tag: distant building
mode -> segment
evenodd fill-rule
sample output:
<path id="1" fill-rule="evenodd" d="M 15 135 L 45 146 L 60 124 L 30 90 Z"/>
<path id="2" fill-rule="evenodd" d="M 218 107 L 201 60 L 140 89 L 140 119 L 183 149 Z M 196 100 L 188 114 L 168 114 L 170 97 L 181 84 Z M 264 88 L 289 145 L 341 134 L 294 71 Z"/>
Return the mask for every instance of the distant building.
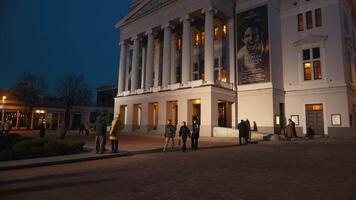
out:
<path id="1" fill-rule="evenodd" d="M 100 87 L 96 89 L 97 91 L 97 99 L 96 104 L 97 106 L 108 107 L 114 107 L 114 99 L 117 95 L 117 89 L 118 89 L 116 84 L 114 85 L 109 85 Z"/>
<path id="2" fill-rule="evenodd" d="M 120 29 L 121 49 L 120 53 L 118 95 L 115 99 L 115 113 L 119 113 L 127 131 L 140 132 L 163 133 L 167 119 L 178 125 L 185 120 L 190 126 L 194 118 L 199 118 L 201 125 L 201 136 L 228 136 L 218 127 L 235 127 L 240 120 L 248 118 L 251 122 L 255 121 L 260 132 L 271 133 L 278 133 L 290 117 L 295 122 L 299 135 L 310 133 L 340 137 L 355 137 L 356 130 L 356 0 L 350 0 L 226 0 L 133 0 L 130 11 L 115 26 Z"/>
<path id="3" fill-rule="evenodd" d="M 37 129 L 42 122 L 46 123 L 48 129 L 56 129 L 60 121 L 64 120 L 65 107 L 62 100 L 56 97 L 45 97 L 35 105 L 31 114 L 31 118 L 27 123 L 26 116 L 25 117 L 27 108 L 23 102 L 18 101 L 14 95 L 9 91 L 0 91 L 0 97 L 7 96 L 0 103 L 0 121 L 11 121 L 14 129 L 25 129 L 28 123 L 31 129 Z M 74 129 L 78 128 L 81 123 L 94 123 L 98 114 L 103 114 L 107 115 L 107 120 L 110 121 L 113 116 L 113 96 L 108 94 L 113 93 L 114 88 L 101 87 L 97 92 L 97 96 L 99 96 L 97 105 L 90 105 L 86 106 L 78 105 L 74 106 L 71 112 L 71 128 Z"/>

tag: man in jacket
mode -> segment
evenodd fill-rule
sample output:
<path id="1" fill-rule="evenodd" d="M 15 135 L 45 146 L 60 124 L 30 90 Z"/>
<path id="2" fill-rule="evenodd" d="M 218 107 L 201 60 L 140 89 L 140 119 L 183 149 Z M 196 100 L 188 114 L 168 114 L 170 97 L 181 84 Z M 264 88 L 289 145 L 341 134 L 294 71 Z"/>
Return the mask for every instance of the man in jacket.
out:
<path id="1" fill-rule="evenodd" d="M 197 150 L 198 148 L 198 141 L 200 134 L 199 136 L 200 129 L 200 125 L 198 120 L 196 119 L 194 120 L 193 121 L 193 125 L 192 132 L 191 141 L 192 149 L 193 149 Z"/>
<path id="2" fill-rule="evenodd" d="M 98 153 L 102 154 L 104 152 L 105 146 L 105 141 L 106 125 L 105 121 L 102 116 L 99 116 L 96 121 L 94 127 L 94 128 L 96 135 L 95 141 L 96 145 L 96 153 Z"/>
<path id="3" fill-rule="evenodd" d="M 165 152 L 169 142 L 171 139 L 172 145 L 172 149 L 171 147 L 172 152 L 174 148 L 174 139 L 176 131 L 175 127 L 172 125 L 172 121 L 171 120 L 167 120 L 167 123 L 165 129 L 165 135 L 164 133 L 165 139 L 165 144 L 163 150 Z"/>
<path id="4" fill-rule="evenodd" d="M 180 129 L 179 132 L 179 137 L 183 138 L 182 139 L 183 144 L 182 145 L 182 152 L 185 152 L 187 148 L 186 147 L 186 142 L 188 137 L 190 137 L 190 131 L 188 127 L 186 126 L 186 122 L 184 121 L 181 123 L 183 124 Z"/>
<path id="5" fill-rule="evenodd" d="M 111 145 L 112 153 L 117 153 L 118 149 L 118 138 L 122 129 L 122 127 L 120 119 L 120 115 L 117 115 L 112 122 L 110 131 L 109 136 L 110 142 L 111 140 Z"/>
<path id="6" fill-rule="evenodd" d="M 242 119 L 240 123 L 239 123 L 237 128 L 239 129 L 239 143 L 240 145 L 245 144 L 247 144 L 246 139 L 248 129 L 247 131 L 247 125 L 245 121 L 243 120 Z"/>

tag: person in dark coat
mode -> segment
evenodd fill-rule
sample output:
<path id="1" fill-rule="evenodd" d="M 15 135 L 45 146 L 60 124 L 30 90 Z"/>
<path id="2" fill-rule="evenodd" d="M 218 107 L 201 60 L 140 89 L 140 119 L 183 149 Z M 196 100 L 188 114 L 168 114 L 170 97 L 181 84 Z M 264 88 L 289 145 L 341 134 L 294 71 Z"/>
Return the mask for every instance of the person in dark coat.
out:
<path id="1" fill-rule="evenodd" d="M 193 149 L 197 150 L 198 148 L 198 141 L 200 134 L 200 125 L 198 119 L 196 119 L 193 121 L 193 125 L 191 139 L 191 143 L 192 149 Z"/>
<path id="2" fill-rule="evenodd" d="M 79 136 L 84 135 L 84 130 L 85 128 L 83 123 L 81 123 L 79 127 Z"/>
<path id="3" fill-rule="evenodd" d="M 184 121 L 181 123 L 183 124 L 180 129 L 179 132 L 179 137 L 183 138 L 182 139 L 183 144 L 182 145 L 182 152 L 185 152 L 187 148 L 186 147 L 186 142 L 188 137 L 190 137 L 190 131 L 188 127 L 186 126 L 186 122 Z"/>
<path id="4" fill-rule="evenodd" d="M 164 151 L 166 151 L 166 149 L 170 140 L 171 140 L 172 144 L 171 150 L 173 151 L 174 147 L 174 139 L 176 132 L 175 126 L 172 125 L 172 121 L 170 120 L 166 120 L 169 122 L 166 124 L 165 131 L 165 135 L 164 133 L 165 139 L 165 144 L 163 150 Z"/>
<path id="5" fill-rule="evenodd" d="M 239 133 L 239 143 L 240 145 L 245 144 L 247 144 L 246 140 L 247 130 L 247 125 L 245 121 L 243 120 L 241 120 L 240 124 L 239 122 L 237 129 L 238 127 Z"/>
<path id="6" fill-rule="evenodd" d="M 290 119 L 289 119 L 292 125 L 292 129 L 293 137 L 298 138 L 295 125 L 295 122 Z"/>
<path id="7" fill-rule="evenodd" d="M 102 154 L 104 152 L 105 146 L 105 140 L 106 126 L 105 119 L 104 121 L 103 117 L 99 116 L 96 121 L 94 127 L 94 128 L 96 135 L 95 141 L 96 145 L 96 153 L 98 153 Z"/>
<path id="8" fill-rule="evenodd" d="M 251 138 L 251 127 L 250 122 L 247 118 L 246 120 L 247 132 L 246 137 L 246 141 L 247 143 L 250 142 Z"/>
<path id="9" fill-rule="evenodd" d="M 40 126 L 39 136 L 40 138 L 44 138 L 45 136 L 45 130 L 46 128 L 45 123 L 41 123 Z"/>

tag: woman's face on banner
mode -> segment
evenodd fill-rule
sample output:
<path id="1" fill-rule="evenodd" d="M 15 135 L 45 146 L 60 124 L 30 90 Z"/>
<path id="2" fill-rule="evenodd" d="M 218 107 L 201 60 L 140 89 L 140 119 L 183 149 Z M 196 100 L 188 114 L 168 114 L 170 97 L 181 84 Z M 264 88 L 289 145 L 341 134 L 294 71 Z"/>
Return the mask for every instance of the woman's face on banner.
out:
<path id="1" fill-rule="evenodd" d="M 248 27 L 245 32 L 243 41 L 247 47 L 249 49 L 253 49 L 260 41 L 259 31 L 257 27 Z"/>

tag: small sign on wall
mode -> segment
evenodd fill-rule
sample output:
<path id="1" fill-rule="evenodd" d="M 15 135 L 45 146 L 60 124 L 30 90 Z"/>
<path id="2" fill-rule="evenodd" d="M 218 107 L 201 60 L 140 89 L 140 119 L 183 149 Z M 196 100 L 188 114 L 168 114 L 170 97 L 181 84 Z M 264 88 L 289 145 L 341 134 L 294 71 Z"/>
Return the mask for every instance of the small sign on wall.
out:
<path id="1" fill-rule="evenodd" d="M 331 116 L 331 120 L 332 126 L 341 126 L 341 115 L 339 114 L 332 114 Z"/>

